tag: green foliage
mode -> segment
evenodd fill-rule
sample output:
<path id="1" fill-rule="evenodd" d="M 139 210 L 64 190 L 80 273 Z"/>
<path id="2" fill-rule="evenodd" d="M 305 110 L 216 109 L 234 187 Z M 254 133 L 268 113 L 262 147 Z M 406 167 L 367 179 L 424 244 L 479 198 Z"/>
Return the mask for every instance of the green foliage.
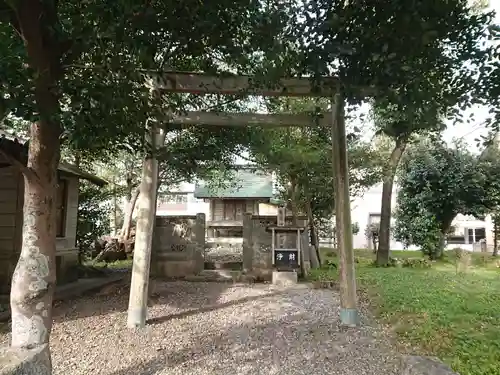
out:
<path id="1" fill-rule="evenodd" d="M 500 327 L 496 324 L 497 308 L 500 302 L 500 280 L 497 268 L 485 267 L 480 254 L 471 252 L 473 268 L 470 273 L 457 275 L 453 264 L 446 261 L 453 254 L 446 254 L 445 260 L 434 263 L 432 268 L 379 268 L 371 266 L 375 256 L 366 250 L 356 250 L 355 256 L 366 259 L 356 264 L 357 283 L 368 297 L 373 310 L 381 321 L 389 326 L 396 334 L 401 344 L 417 354 L 436 356 L 451 366 L 456 372 L 466 375 L 498 375 L 497 354 L 500 349 Z M 311 270 L 311 279 L 323 282 L 338 280 L 338 268 L 326 266 L 318 270 Z M 419 251 L 394 251 L 399 259 L 418 259 Z"/>
<path id="2" fill-rule="evenodd" d="M 306 1 L 303 12 L 306 16 L 306 22 L 296 28 L 295 35 L 302 36 L 308 52 L 305 66 L 314 71 L 333 71 L 340 76 L 349 95 L 355 100 L 354 87 L 376 87 L 377 97 L 387 97 L 393 102 L 413 102 L 416 108 L 427 105 L 432 106 L 434 100 L 441 105 L 449 99 L 452 103 L 465 94 L 474 82 L 470 65 L 481 65 L 485 55 L 478 42 L 484 34 L 484 25 L 491 23 L 492 15 L 478 12 L 465 0 L 451 2 L 444 0 L 427 0 L 414 2 L 394 1 L 390 3 L 374 2 L 367 0 L 352 2 Z M 446 85 L 459 80 L 460 85 L 454 84 L 453 93 L 443 91 L 441 85 Z"/>
<path id="3" fill-rule="evenodd" d="M 444 244 L 444 237 L 449 231 L 452 221 L 457 214 L 480 216 L 485 214 L 490 209 L 498 206 L 499 198 L 496 179 L 500 178 L 498 163 L 488 162 L 483 162 L 468 152 L 463 145 L 457 144 L 455 148 L 449 148 L 443 142 L 436 140 L 424 140 L 414 147 L 404 159 L 398 182 L 400 187 L 397 200 L 395 238 L 401 241 L 406 245 L 419 245 L 424 253 L 433 257 L 440 257 Z"/>
<path id="4" fill-rule="evenodd" d="M 249 145 L 250 153 L 258 164 L 276 172 L 279 185 L 279 191 L 283 199 L 290 203 L 295 200 L 299 210 L 307 213 L 309 205 L 318 226 L 324 226 L 334 213 L 334 201 L 331 141 L 331 131 L 329 127 L 318 126 L 313 128 L 254 129 Z M 381 161 L 375 151 L 370 144 L 360 140 L 361 132 L 348 124 L 348 132 L 347 137 L 351 195 L 357 195 L 380 180 Z M 328 103 L 322 100 L 289 98 L 272 100 L 269 106 L 270 111 L 278 113 L 310 113 L 312 117 L 318 111 L 326 111 Z"/>
<path id="5" fill-rule="evenodd" d="M 110 220 L 111 206 L 109 201 L 111 197 L 112 193 L 111 189 L 98 187 L 86 181 L 80 181 L 79 198 L 79 207 L 77 227 L 77 245 L 81 254 L 86 254 L 93 244 L 96 239 L 102 236 L 110 233 Z"/>

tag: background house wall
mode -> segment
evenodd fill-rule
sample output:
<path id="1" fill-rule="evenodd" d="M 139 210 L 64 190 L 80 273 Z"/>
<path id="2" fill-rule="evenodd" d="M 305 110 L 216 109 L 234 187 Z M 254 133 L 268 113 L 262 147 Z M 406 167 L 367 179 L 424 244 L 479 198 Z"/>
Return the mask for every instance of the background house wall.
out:
<path id="1" fill-rule="evenodd" d="M 493 226 L 490 217 L 486 217 L 485 220 L 479 220 L 473 217 L 458 214 L 452 224 L 455 230 L 455 235 L 448 242 L 447 248 L 452 249 L 457 247 L 472 251 L 479 249 L 479 240 L 485 238 L 490 252 L 493 244 L 493 237 L 492 232 Z M 351 204 L 351 215 L 353 223 L 358 223 L 360 229 L 358 234 L 353 235 L 353 244 L 355 248 L 370 248 L 370 241 L 366 238 L 365 229 L 370 222 L 375 222 L 380 220 L 380 214 L 382 194 L 382 184 L 378 184 L 365 192 L 362 196 L 354 198 Z M 404 245 L 391 237 L 390 245 L 392 250 L 400 250 L 404 249 Z M 395 210 L 398 191 L 398 186 L 393 186 L 392 203 L 392 209 Z M 416 250 L 419 248 L 411 245 L 408 250 Z M 395 225 L 395 219 L 392 217 L 391 224 Z"/>
<path id="2" fill-rule="evenodd" d="M 161 191 L 158 196 L 157 207 L 157 216 L 181 216 L 183 215 L 192 216 L 198 213 L 205 213 L 209 218 L 209 203 L 204 201 L 203 199 L 198 199 L 194 197 L 195 184 L 191 183 L 182 183 L 178 186 L 167 190 L 169 191 Z"/>

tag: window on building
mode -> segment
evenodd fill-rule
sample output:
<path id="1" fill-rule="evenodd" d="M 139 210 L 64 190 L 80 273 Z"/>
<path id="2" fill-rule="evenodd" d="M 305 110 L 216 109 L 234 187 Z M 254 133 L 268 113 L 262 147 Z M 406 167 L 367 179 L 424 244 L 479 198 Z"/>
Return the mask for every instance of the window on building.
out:
<path id="1" fill-rule="evenodd" d="M 381 218 L 381 214 L 377 213 L 370 213 L 369 216 L 369 220 L 368 218 L 369 224 L 381 223 L 380 222 Z"/>
<path id="2" fill-rule="evenodd" d="M 465 244 L 465 237 L 462 235 L 448 235 L 447 238 L 447 243 L 450 244 Z"/>
<path id="3" fill-rule="evenodd" d="M 63 179 L 59 179 L 58 182 L 57 192 L 56 199 L 56 237 L 65 237 L 65 232 L 66 226 L 65 228 L 67 205 L 67 180 Z"/>
<path id="4" fill-rule="evenodd" d="M 175 202 L 179 204 L 182 204 L 187 203 L 187 195 L 185 194 L 176 194 L 175 197 Z"/>
<path id="5" fill-rule="evenodd" d="M 485 228 L 468 228 L 467 231 L 468 243 L 470 244 L 477 243 L 481 240 L 485 239 L 486 237 L 486 232 Z"/>

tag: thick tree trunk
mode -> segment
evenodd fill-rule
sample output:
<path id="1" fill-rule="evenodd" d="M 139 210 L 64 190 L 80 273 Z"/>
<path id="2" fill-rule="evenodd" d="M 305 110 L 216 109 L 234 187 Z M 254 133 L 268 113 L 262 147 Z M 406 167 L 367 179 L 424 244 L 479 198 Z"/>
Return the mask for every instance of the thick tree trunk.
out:
<path id="1" fill-rule="evenodd" d="M 12 25 L 23 38 L 33 76 L 34 92 L 39 120 L 31 126 L 27 167 L 20 166 L 25 176 L 22 247 L 20 257 L 13 276 L 11 292 L 12 332 L 11 346 L 19 348 L 34 348 L 42 346 L 48 347 L 49 337 L 52 325 L 52 301 L 56 278 L 55 261 L 55 198 L 60 147 L 59 138 L 61 131 L 59 119 L 59 107 L 57 82 L 62 73 L 60 58 L 67 49 L 60 44 L 61 35 L 57 35 L 58 25 L 56 3 L 31 0 L 22 0 L 9 4 L 13 8 Z M 50 368 L 50 357 L 47 355 L 45 364 L 39 364 Z"/>
<path id="2" fill-rule="evenodd" d="M 391 205 L 393 184 L 396 171 L 400 160 L 403 154 L 407 144 L 406 138 L 399 138 L 390 156 L 389 163 L 384 173 L 381 208 L 381 213 L 379 234 L 376 264 L 383 266 L 389 264 L 390 246 L 390 228 L 392 209 Z"/>
<path id="3" fill-rule="evenodd" d="M 124 214 L 124 220 L 123 225 L 121 231 L 121 235 L 123 240 L 128 240 L 130 236 L 131 227 L 133 214 L 140 191 L 137 187 L 132 193 L 129 201 L 127 201 Z"/>
<path id="4" fill-rule="evenodd" d="M 30 172 L 25 171 L 24 208 L 23 222 L 22 248 L 20 257 L 12 279 L 11 298 L 12 322 L 12 347 L 18 347 L 29 348 L 48 343 L 52 324 L 52 302 L 56 279 L 55 260 L 56 237 L 55 224 L 55 196 L 57 180 L 57 167 L 59 159 L 59 132 L 50 124 L 39 122 L 32 125 L 29 149 L 28 167 Z"/>
<path id="5" fill-rule="evenodd" d="M 446 246 L 446 237 L 450 230 L 453 220 L 454 219 L 456 215 L 454 215 L 451 217 L 446 219 L 443 223 L 441 230 L 439 242 L 438 247 L 436 250 L 435 254 L 432 255 L 431 259 L 442 259 L 444 255 L 444 251 Z"/>

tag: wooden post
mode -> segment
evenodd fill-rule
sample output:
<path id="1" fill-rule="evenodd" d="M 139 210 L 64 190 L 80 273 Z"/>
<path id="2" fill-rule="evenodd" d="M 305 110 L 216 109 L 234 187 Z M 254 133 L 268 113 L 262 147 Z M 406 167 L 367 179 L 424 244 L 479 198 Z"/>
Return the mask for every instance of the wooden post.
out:
<path id="1" fill-rule="evenodd" d="M 158 178 L 158 162 L 156 154 L 158 139 L 157 129 L 153 122 L 149 122 L 152 124 L 149 136 L 151 142 L 152 148 L 151 152 L 148 152 L 143 163 L 142 178 L 138 203 L 138 210 L 136 236 L 133 263 L 131 286 L 128 311 L 127 327 L 131 328 L 144 328 L 146 324 L 148 291 L 151 257 L 153 231 L 156 213 L 156 202 Z"/>
<path id="2" fill-rule="evenodd" d="M 252 271 L 253 267 L 253 253 L 254 251 L 252 243 L 253 227 L 252 213 L 243 213 L 243 242 L 242 246 L 243 256 L 243 268 L 244 272 L 248 273 Z"/>
<path id="3" fill-rule="evenodd" d="M 281 248 L 285 248 L 286 247 L 286 243 L 287 237 L 285 233 L 281 232 L 276 232 L 278 233 L 272 232 L 276 234 L 273 237 L 273 242 L 276 241 L 275 247 L 279 249 Z M 278 207 L 277 216 L 277 226 L 285 226 L 286 222 L 286 211 L 285 207 Z"/>
<path id="4" fill-rule="evenodd" d="M 349 175 L 347 155 L 347 144 L 344 117 L 344 100 L 342 94 L 339 92 L 334 95 L 332 102 L 332 148 L 333 164 L 336 218 L 336 229 L 337 245 L 340 261 L 339 267 L 340 277 L 340 297 L 341 307 L 340 316 L 341 324 L 348 326 L 356 326 L 359 320 L 357 309 L 356 287 L 354 261 L 351 224 L 349 181 Z"/>

